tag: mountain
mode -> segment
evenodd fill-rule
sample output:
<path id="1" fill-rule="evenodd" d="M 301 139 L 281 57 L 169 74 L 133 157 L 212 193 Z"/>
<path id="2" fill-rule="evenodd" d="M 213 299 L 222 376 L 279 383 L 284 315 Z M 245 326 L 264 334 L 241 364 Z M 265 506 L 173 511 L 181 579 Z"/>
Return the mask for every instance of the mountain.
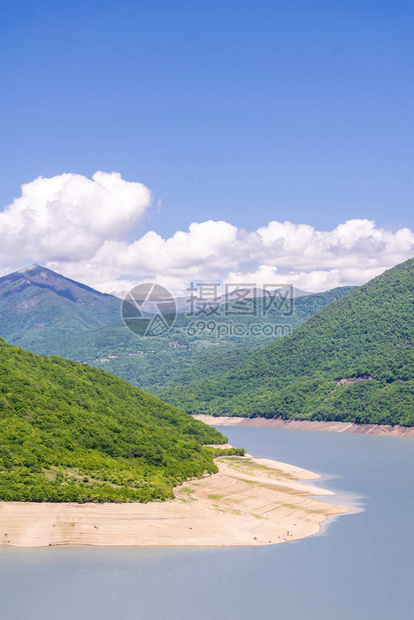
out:
<path id="1" fill-rule="evenodd" d="M 238 299 L 240 290 L 248 291 L 247 298 L 257 298 L 266 297 L 266 295 L 273 295 L 277 292 L 281 295 L 290 297 L 295 299 L 304 296 L 308 296 L 314 294 L 294 287 L 287 287 L 266 291 L 263 289 L 249 286 L 248 288 L 237 289 L 229 293 L 220 295 L 213 300 L 219 305 L 230 304 Z M 197 292 L 192 294 L 190 291 L 186 296 L 176 297 L 174 299 L 177 313 L 188 313 L 191 309 L 191 298 L 199 303 L 203 302 L 203 296 L 197 296 Z M 119 291 L 111 291 L 109 294 L 123 300 L 130 292 L 123 289 Z M 152 312 L 157 312 L 155 304 Z"/>
<path id="2" fill-rule="evenodd" d="M 344 287 L 321 293 L 292 297 L 289 290 L 285 303 L 284 290 L 276 297 L 276 302 L 268 310 L 264 305 L 269 299 L 257 297 L 253 312 L 244 313 L 237 301 L 229 301 L 218 307 L 212 316 L 200 314 L 194 316 L 179 312 L 173 327 L 160 336 L 142 338 L 128 330 L 120 320 L 120 299 L 101 293 L 45 268 L 34 265 L 0 279 L 0 336 L 10 343 L 39 354 L 60 356 L 107 370 L 141 388 L 156 394 L 166 388 L 185 385 L 194 380 L 221 375 L 246 360 L 252 352 L 295 329 L 321 308 L 349 293 L 355 287 Z"/>
<path id="3" fill-rule="evenodd" d="M 186 479 L 216 471 L 212 450 L 202 446 L 207 443 L 222 443 L 227 440 L 216 430 L 194 420 L 185 413 L 103 371 L 55 357 L 48 359 L 9 345 L 0 338 L 0 501 L 117 501 L 145 501 L 172 497 L 172 487 Z"/>
<path id="4" fill-rule="evenodd" d="M 120 321 L 120 299 L 99 292 L 85 285 L 78 283 L 39 265 L 32 265 L 21 270 L 0 278 L 0 336 L 11 342 L 29 348 L 31 344 L 51 335 L 61 334 L 76 330 L 96 328 Z"/>
<path id="5" fill-rule="evenodd" d="M 170 402 L 185 407 L 188 412 L 207 413 L 215 415 L 239 415 L 321 420 L 337 420 L 361 423 L 370 423 L 414 425 L 414 258 L 388 271 L 321 310 L 311 317 L 292 334 L 261 349 L 219 379 L 194 382 L 183 388 L 166 390 L 160 394 Z"/>
<path id="6" fill-rule="evenodd" d="M 217 305 L 223 306 L 227 304 L 233 304 L 239 300 L 241 294 L 246 296 L 242 298 L 261 300 L 259 299 L 277 295 L 281 298 L 294 299 L 305 296 L 309 296 L 313 294 L 294 287 L 284 287 L 272 290 L 270 289 L 266 290 L 252 286 L 245 286 L 241 285 L 241 287 L 224 294 L 218 296 L 212 300 Z M 176 309 L 178 313 L 187 313 L 191 311 L 192 305 L 202 304 L 206 300 L 202 295 L 198 296 L 197 291 L 194 294 L 189 292 L 187 296 L 175 298 Z M 121 293 L 117 293 L 117 296 L 121 296 Z"/>
<path id="7" fill-rule="evenodd" d="M 127 329 L 117 318 L 118 322 L 93 329 L 74 329 L 63 333 L 64 324 L 59 327 L 58 316 L 55 322 L 55 329 L 33 328 L 24 323 L 14 327 L 12 344 L 19 345 L 36 353 L 47 355 L 57 355 L 104 369 L 143 389 L 156 393 L 168 386 L 178 386 L 204 377 L 221 375 L 246 359 L 254 351 L 295 329 L 321 308 L 351 291 L 353 286 L 297 298 L 292 306 L 288 303 L 286 308 L 282 303 L 265 311 L 262 304 L 264 299 L 258 298 L 255 312 L 251 314 L 240 314 L 236 302 L 218 307 L 213 319 L 207 316 L 188 316 L 184 313 L 179 313 L 173 326 L 161 336 L 139 337 Z M 47 312 L 48 302 L 46 298 L 44 307 L 35 308 L 30 319 L 35 320 L 37 315 Z M 7 338 L 3 324 L 3 318 L 0 313 L 0 336 Z M 73 326 L 74 322 L 68 318 L 66 322 Z M 0 291 L 0 306 L 4 300 Z"/>

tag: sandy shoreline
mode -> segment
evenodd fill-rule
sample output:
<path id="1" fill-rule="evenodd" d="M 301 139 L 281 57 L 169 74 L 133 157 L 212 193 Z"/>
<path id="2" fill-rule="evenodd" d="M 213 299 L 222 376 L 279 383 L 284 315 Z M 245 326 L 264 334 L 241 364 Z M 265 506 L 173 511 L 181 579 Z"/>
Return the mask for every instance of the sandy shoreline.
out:
<path id="1" fill-rule="evenodd" d="M 343 422 L 332 422 L 297 420 L 283 420 L 279 418 L 275 419 L 220 416 L 198 415 L 194 415 L 193 417 L 209 425 L 255 427 L 278 428 L 295 430 L 323 431 L 352 433 L 359 434 L 364 434 L 383 435 L 414 438 L 414 427 L 408 427 L 385 425 L 363 424 L 359 424 Z"/>
<path id="2" fill-rule="evenodd" d="M 347 513 L 348 508 L 319 500 L 311 496 L 333 495 L 330 491 L 301 482 L 319 478 L 316 474 L 287 464 L 247 456 L 218 458 L 219 473 L 197 480 L 189 481 L 175 489 L 175 499 L 165 502 L 117 504 L 60 504 L 13 502 L 0 502 L 0 545 L 27 547 L 58 545 L 134 546 L 245 546 L 274 544 L 295 540 L 318 533 L 322 522 L 329 516 Z"/>

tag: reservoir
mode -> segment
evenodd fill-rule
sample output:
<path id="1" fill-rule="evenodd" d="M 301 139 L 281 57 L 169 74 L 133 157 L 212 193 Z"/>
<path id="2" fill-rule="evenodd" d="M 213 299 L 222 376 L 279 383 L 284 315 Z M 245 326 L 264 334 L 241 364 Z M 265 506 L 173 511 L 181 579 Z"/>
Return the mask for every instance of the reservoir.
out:
<path id="1" fill-rule="evenodd" d="M 334 518 L 324 525 L 321 534 L 294 542 L 263 547 L 225 548 L 129 548 L 63 547 L 34 549 L 0 548 L 0 619 L 11 620 L 212 620 L 230 619 L 309 620 L 400 620 L 414 618 L 414 595 L 412 585 L 414 570 L 413 536 L 414 520 L 414 440 L 405 438 L 261 428 L 219 427 L 233 445 L 246 448 L 247 452 L 255 456 L 283 461 L 322 474 L 322 480 L 317 483 L 337 494 L 323 499 L 351 506 L 351 514 Z"/>

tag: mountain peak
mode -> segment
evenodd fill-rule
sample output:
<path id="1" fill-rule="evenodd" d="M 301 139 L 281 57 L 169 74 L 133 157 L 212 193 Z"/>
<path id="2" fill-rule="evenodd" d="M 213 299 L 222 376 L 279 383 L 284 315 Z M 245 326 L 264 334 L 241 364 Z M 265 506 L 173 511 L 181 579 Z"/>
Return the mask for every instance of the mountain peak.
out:
<path id="1" fill-rule="evenodd" d="M 35 263 L 32 264 L 22 268 L 15 273 L 20 273 L 22 274 L 32 272 L 43 268 L 39 265 Z"/>
<path id="2" fill-rule="evenodd" d="M 28 338 L 34 329 L 37 333 L 41 329 L 42 337 L 50 333 L 60 333 L 74 330 L 96 328 L 120 321 L 120 303 L 118 299 L 95 290 L 81 283 L 74 281 L 43 266 L 34 263 L 0 278 L 0 336 L 12 342 L 15 335 L 24 332 Z"/>

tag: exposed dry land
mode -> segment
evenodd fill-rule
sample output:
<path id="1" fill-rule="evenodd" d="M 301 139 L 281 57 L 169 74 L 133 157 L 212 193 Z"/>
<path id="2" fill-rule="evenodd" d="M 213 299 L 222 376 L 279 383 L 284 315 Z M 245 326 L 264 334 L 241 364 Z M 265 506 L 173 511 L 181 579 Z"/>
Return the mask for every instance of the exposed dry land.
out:
<path id="1" fill-rule="evenodd" d="M 407 427 L 396 425 L 358 424 L 345 422 L 325 421 L 293 420 L 283 420 L 279 418 L 272 419 L 256 417 L 256 418 L 222 416 L 194 415 L 193 417 L 211 426 L 232 426 L 255 427 L 280 428 L 294 430 L 300 430 L 342 432 L 360 434 L 386 435 L 402 437 L 409 437 L 414 438 L 414 427 Z"/>
<path id="2" fill-rule="evenodd" d="M 295 540 L 318 533 L 322 522 L 330 516 L 348 513 L 348 508 L 323 501 L 312 496 L 333 495 L 328 491 L 301 481 L 320 478 L 317 474 L 279 462 L 245 456 L 247 457 L 220 457 L 217 461 L 219 473 L 185 483 L 175 489 L 175 499 L 164 502 L 113 504 L 97 504 L 6 502 L 0 502 L 0 543 L 7 546 L 32 547 L 55 545 L 144 546 L 243 546 L 275 544 Z"/>

